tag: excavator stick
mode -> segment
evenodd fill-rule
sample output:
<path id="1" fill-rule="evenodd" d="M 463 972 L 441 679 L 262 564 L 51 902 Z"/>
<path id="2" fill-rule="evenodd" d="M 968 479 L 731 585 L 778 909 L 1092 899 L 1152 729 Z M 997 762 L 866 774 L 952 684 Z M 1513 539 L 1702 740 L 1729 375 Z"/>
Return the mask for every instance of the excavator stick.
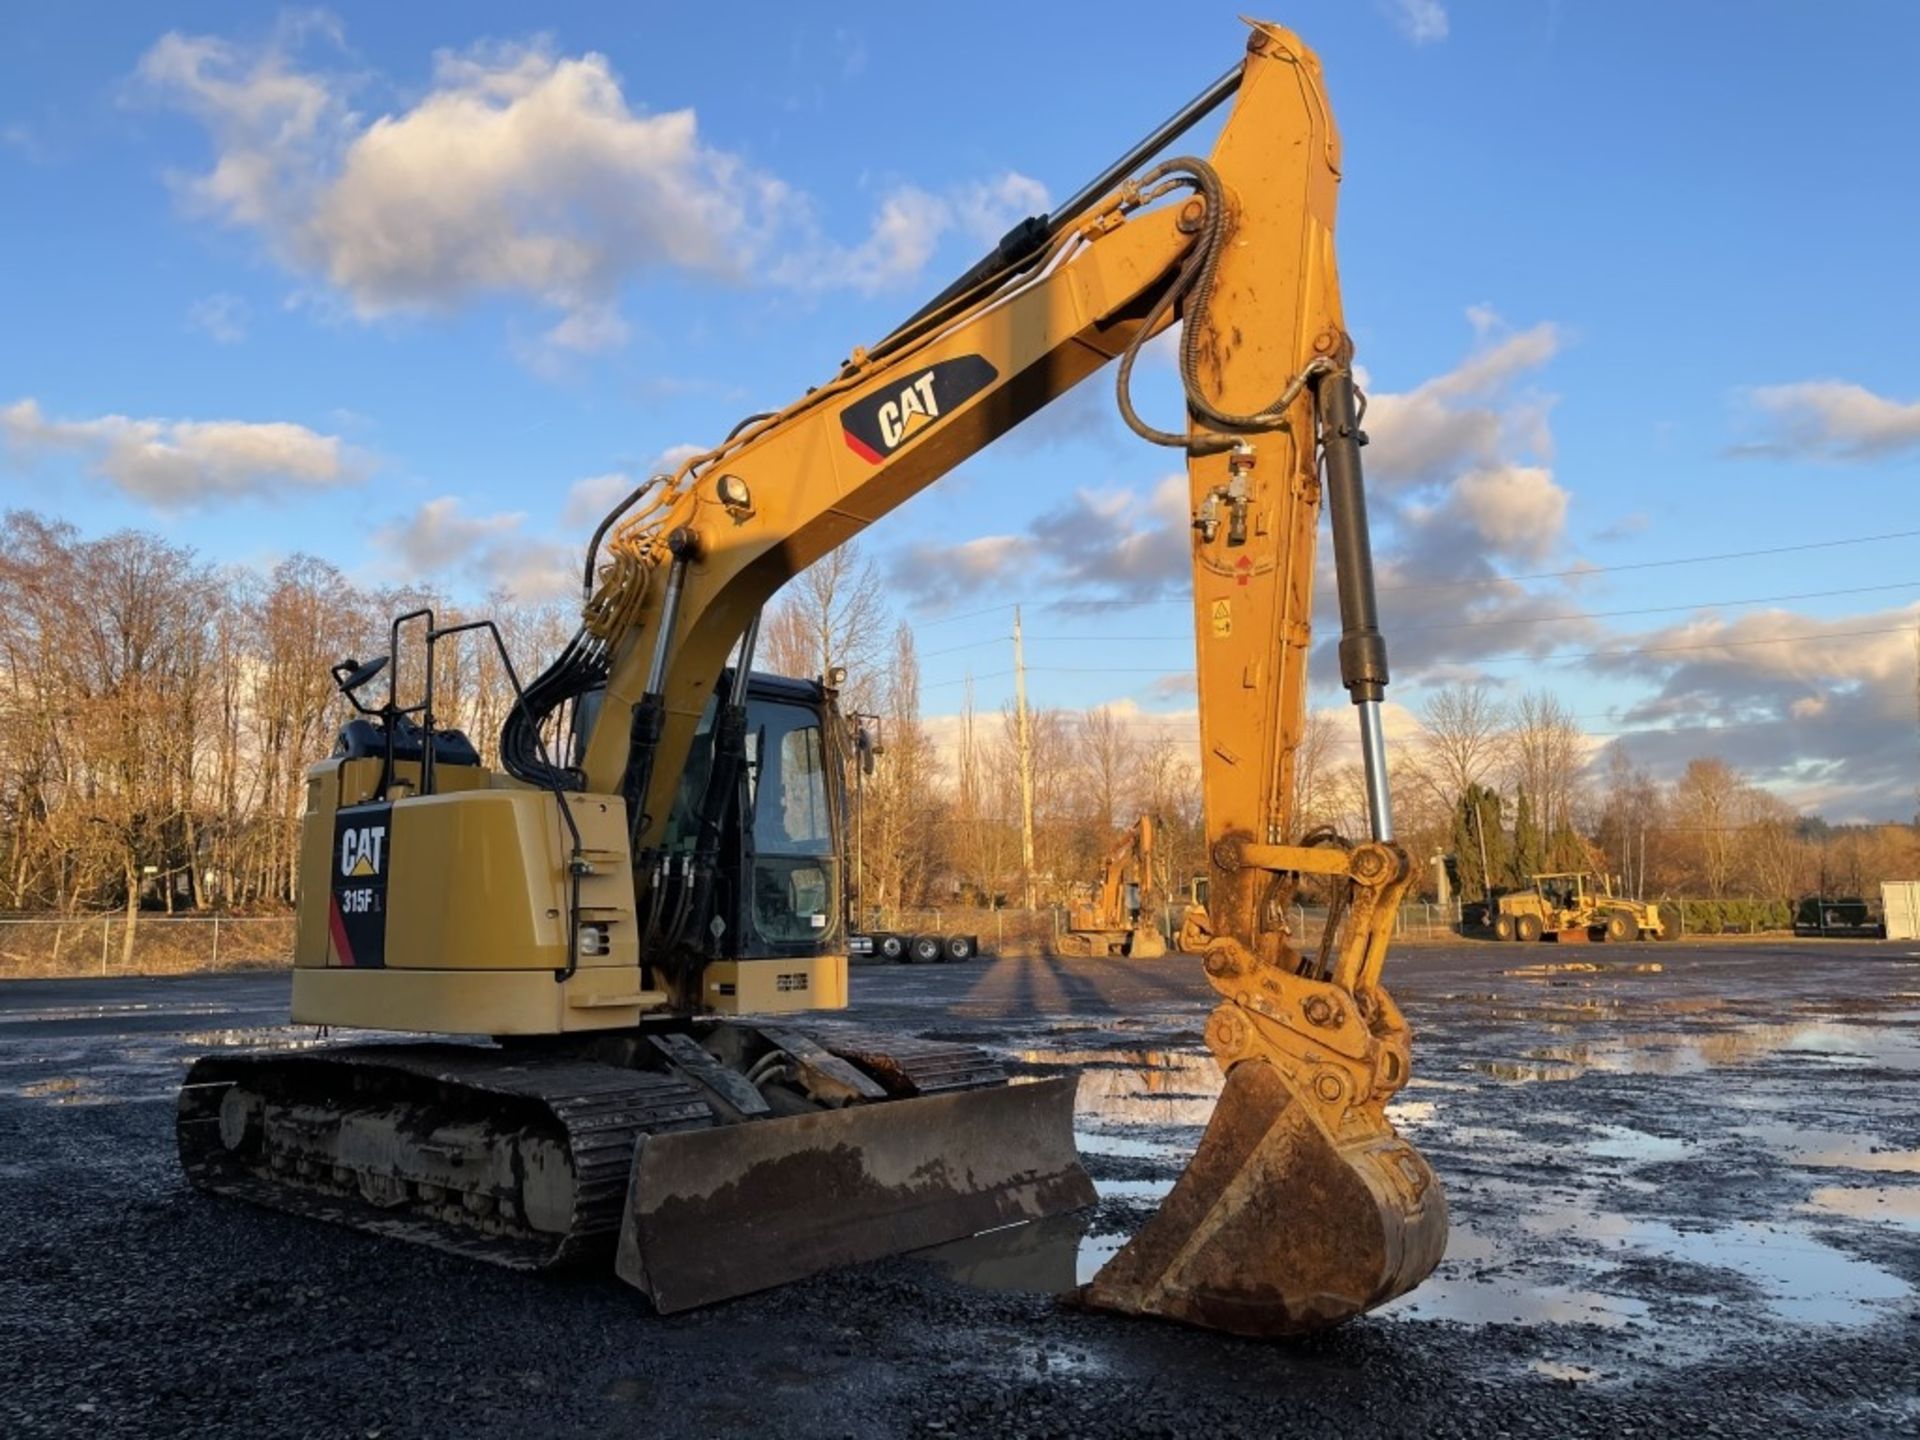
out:
<path id="1" fill-rule="evenodd" d="M 616 1261 L 617 1272 L 666 1314 L 757 1291 L 810 1275 L 1090 1206 L 1097 1198 L 1077 1156 L 1072 1135 L 1073 1083 L 1052 1079 L 691 1131 L 646 1135 L 637 1149 Z"/>

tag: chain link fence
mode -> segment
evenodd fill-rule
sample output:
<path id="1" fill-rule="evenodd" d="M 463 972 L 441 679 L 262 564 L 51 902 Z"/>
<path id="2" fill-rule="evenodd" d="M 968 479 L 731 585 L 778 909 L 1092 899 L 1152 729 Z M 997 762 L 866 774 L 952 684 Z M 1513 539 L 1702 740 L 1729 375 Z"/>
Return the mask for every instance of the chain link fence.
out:
<path id="1" fill-rule="evenodd" d="M 295 927 L 294 917 L 141 916 L 134 922 L 130 953 L 126 915 L 0 918 L 0 978 L 45 978 L 93 975 L 161 975 L 244 969 L 282 968 L 292 963 Z"/>
<path id="2" fill-rule="evenodd" d="M 1053 952 L 1052 940 L 1067 926 L 1067 907 L 990 908 L 977 905 L 909 908 L 874 908 L 857 929 L 868 934 L 934 935 L 943 937 L 958 934 L 977 936 L 983 953 L 1008 956 L 1039 956 Z M 1444 940 L 1462 935 L 1461 904 L 1412 902 L 1399 907 L 1393 936 L 1401 940 Z M 1289 910 L 1288 921 L 1295 946 L 1318 945 L 1326 922 L 1325 906 L 1295 906 Z M 1170 942 L 1179 925 L 1180 912 L 1163 919 L 1163 930 Z"/>
<path id="3" fill-rule="evenodd" d="M 112 915 L 0 918 L 0 978 L 46 978 L 94 975 L 163 975 L 290 966 L 293 956 L 295 917 L 142 916 L 135 922 L 131 954 L 127 948 L 127 917 Z M 951 906 L 873 910 L 862 928 L 869 933 L 978 937 L 982 953 L 1011 956 L 1045 956 L 1066 923 L 1066 907 L 1004 908 Z M 1460 906 L 1414 903 L 1402 906 L 1396 919 L 1395 938 L 1438 940 L 1460 935 Z M 1325 908 L 1295 906 L 1288 916 L 1294 945 L 1317 945 L 1325 923 Z"/>

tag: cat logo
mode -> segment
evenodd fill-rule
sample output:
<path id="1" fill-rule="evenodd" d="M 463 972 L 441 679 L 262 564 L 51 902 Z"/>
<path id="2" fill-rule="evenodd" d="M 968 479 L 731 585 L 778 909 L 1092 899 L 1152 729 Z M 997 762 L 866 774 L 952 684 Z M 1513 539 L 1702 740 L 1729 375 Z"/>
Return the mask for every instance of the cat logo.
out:
<path id="1" fill-rule="evenodd" d="M 386 826 L 382 824 L 342 828 L 340 840 L 340 874 L 344 877 L 374 877 L 382 874 L 386 832 Z"/>
<path id="2" fill-rule="evenodd" d="M 894 448 L 911 433 L 937 417 L 940 413 L 933 385 L 933 373 L 928 371 L 904 389 L 898 400 L 884 403 L 877 412 L 882 436 L 889 449 Z"/>
<path id="3" fill-rule="evenodd" d="M 980 355 L 967 355 L 940 362 L 903 381 L 857 401 L 841 413 L 844 437 L 850 449 L 869 463 L 877 465 L 898 448 L 956 410 L 999 378 L 996 369 Z"/>

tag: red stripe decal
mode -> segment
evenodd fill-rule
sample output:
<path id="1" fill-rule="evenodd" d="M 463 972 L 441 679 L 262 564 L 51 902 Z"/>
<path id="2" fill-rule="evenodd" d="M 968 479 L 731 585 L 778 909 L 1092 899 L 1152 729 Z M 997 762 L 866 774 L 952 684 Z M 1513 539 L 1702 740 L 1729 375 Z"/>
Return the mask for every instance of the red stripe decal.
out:
<path id="1" fill-rule="evenodd" d="M 349 968 L 355 967 L 356 963 L 347 935 L 339 907 L 337 894 L 330 897 L 329 916 L 329 926 L 332 940 L 342 966 Z"/>
<path id="2" fill-rule="evenodd" d="M 871 464 L 881 464 L 883 457 L 849 431 L 843 429 L 843 435 L 849 447 L 859 456 Z"/>

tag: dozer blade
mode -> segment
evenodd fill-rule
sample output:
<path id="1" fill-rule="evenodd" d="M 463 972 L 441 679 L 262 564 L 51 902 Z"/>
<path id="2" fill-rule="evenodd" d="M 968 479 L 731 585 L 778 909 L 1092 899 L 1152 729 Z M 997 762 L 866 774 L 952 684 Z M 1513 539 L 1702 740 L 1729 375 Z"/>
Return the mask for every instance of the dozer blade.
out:
<path id="1" fill-rule="evenodd" d="M 1131 931 L 1127 948 L 1129 958 L 1142 960 L 1163 958 L 1166 953 L 1165 941 L 1158 930 L 1150 926 L 1142 926 Z"/>
<path id="2" fill-rule="evenodd" d="M 1072 1136 L 1073 1081 L 1056 1079 L 887 1102 L 692 1132 L 645 1135 L 637 1148 L 616 1261 L 618 1273 L 666 1314 L 771 1287 L 815 1273 L 945 1242 L 1010 1223 L 1056 1215 L 1093 1205 L 1096 1195 L 1077 1155 Z"/>
<path id="3" fill-rule="evenodd" d="M 1233 1067 L 1194 1158 L 1156 1215 L 1080 1294 L 1092 1308 L 1159 1316 L 1248 1336 L 1284 1336 L 1326 1328 L 1412 1289 L 1435 1267 L 1445 1247 L 1447 1222 L 1443 1191 L 1422 1156 L 1394 1133 L 1377 1104 L 1349 1111 L 1340 1136 L 1329 1135 L 1272 1064 L 1248 1059 Z"/>

